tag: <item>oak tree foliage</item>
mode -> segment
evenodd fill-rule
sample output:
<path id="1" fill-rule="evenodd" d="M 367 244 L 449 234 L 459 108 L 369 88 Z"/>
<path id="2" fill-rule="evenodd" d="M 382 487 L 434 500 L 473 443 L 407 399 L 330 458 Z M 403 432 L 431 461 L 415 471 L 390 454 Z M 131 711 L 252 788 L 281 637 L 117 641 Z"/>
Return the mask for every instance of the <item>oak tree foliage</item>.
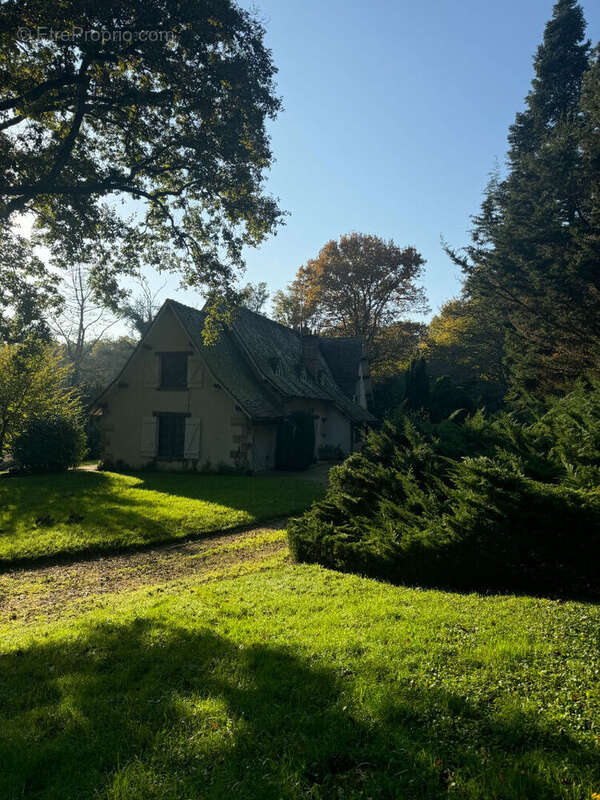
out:
<path id="1" fill-rule="evenodd" d="M 32 213 L 51 247 L 76 247 L 83 241 L 93 242 L 98 250 L 94 272 L 96 290 L 114 302 L 119 273 L 137 273 L 144 264 L 178 271 L 185 283 L 233 297 L 236 274 L 243 267 L 242 248 L 256 244 L 275 229 L 282 218 L 276 200 L 264 193 L 264 177 L 272 158 L 265 122 L 276 115 L 281 105 L 274 88 L 275 67 L 264 43 L 264 30 L 258 19 L 231 0 L 107 0 L 95 4 L 85 0 L 8 0 L 0 5 L 0 221 L 5 225 L 24 212 Z"/>
<path id="2" fill-rule="evenodd" d="M 275 317 L 280 321 L 298 328 L 318 329 L 326 335 L 341 336 L 360 336 L 364 338 L 371 363 L 375 365 L 393 359 L 388 343 L 395 341 L 402 329 L 398 327 L 407 315 L 427 311 L 427 302 L 423 288 L 418 283 L 423 271 L 424 260 L 414 247 L 400 247 L 391 240 L 354 232 L 326 243 L 317 256 L 300 268 L 294 281 L 285 293 L 276 293 L 274 300 Z"/>
<path id="3" fill-rule="evenodd" d="M 59 278 L 56 274 L 48 274 L 46 266 L 37 255 L 29 239 L 14 232 L 7 226 L 0 226 L 0 342 L 11 343 L 22 342 L 33 336 L 39 339 L 49 340 L 51 333 L 47 323 L 47 314 L 56 312 L 60 309 L 62 301 L 58 290 Z"/>

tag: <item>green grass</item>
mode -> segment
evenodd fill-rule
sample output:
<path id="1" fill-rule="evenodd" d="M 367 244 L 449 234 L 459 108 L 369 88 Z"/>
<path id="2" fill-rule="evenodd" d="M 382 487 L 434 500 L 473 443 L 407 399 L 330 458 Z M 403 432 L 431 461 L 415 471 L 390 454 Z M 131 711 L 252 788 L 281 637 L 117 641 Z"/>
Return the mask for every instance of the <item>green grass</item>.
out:
<path id="1" fill-rule="evenodd" d="M 322 495 L 322 488 L 312 481 L 283 477 L 216 476 L 156 473 L 126 475 L 104 472 L 78 471 L 49 476 L 36 476 L 21 478 L 0 477 L 0 563 L 58 555 L 136 547 L 234 527 L 302 511 L 315 499 Z"/>
<path id="2" fill-rule="evenodd" d="M 165 800 L 285 798 L 441 798 L 547 800 L 589 800 L 600 788 L 600 608 L 588 604 L 517 597 L 483 597 L 395 587 L 310 566 L 276 566 L 266 571 L 228 578 L 226 571 L 209 584 L 187 580 L 126 595 L 98 597 L 97 608 L 83 614 L 71 609 L 57 622 L 25 626 L 15 621 L 0 628 L 0 798 L 38 800 Z"/>

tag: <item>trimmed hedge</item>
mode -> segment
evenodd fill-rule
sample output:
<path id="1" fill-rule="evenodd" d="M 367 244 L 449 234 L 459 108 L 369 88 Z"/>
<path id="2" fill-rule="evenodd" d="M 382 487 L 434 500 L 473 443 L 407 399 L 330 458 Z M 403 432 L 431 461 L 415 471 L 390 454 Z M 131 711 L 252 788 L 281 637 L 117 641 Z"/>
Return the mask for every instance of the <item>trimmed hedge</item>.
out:
<path id="1" fill-rule="evenodd" d="M 594 397 L 581 390 L 555 404 L 539 421 L 518 422 L 507 413 L 489 422 L 480 413 L 460 424 L 450 419 L 438 425 L 405 417 L 369 436 L 364 448 L 331 471 L 330 487 L 324 499 L 287 526 L 291 549 L 297 559 L 398 582 L 465 589 L 600 594 L 597 566 L 600 561 L 600 495 L 594 458 L 600 420 L 600 394 L 596 388 Z M 568 440 L 570 430 L 583 444 Z"/>

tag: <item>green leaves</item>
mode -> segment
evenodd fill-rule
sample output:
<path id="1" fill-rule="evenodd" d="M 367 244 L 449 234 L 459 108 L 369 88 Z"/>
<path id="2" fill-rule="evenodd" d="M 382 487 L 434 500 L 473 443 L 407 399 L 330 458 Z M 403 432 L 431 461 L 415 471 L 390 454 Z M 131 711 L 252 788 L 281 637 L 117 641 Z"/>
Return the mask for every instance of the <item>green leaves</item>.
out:
<path id="1" fill-rule="evenodd" d="M 35 0 L 12 0 L 1 7 L 0 72 L 0 219 L 7 220 L 26 210 L 34 212 L 51 246 L 88 239 L 107 251 L 103 256 L 105 273 L 99 268 L 99 284 L 116 279 L 126 263 L 132 273 L 145 261 L 181 272 L 189 286 L 230 287 L 242 262 L 242 246 L 259 242 L 279 225 L 281 213 L 275 201 L 264 194 L 263 177 L 272 160 L 265 122 L 276 115 L 281 105 L 274 91 L 275 68 L 263 41 L 264 30 L 257 20 L 230 0 L 200 4 L 192 1 L 159 0 L 149 6 L 144 0 L 112 1 L 93 6 L 81 0 L 49 5 Z"/>
<path id="2" fill-rule="evenodd" d="M 599 83 L 598 70 L 585 37 L 585 24 L 582 9 L 574 0 L 558 0 L 534 61 L 535 73 L 524 111 L 517 114 L 509 135 L 508 173 L 505 178 L 494 175 L 479 214 L 475 216 L 471 243 L 464 257 L 448 249 L 450 255 L 466 272 L 465 299 L 479 305 L 497 323 L 488 335 L 502 350 L 502 359 L 513 391 L 543 395 L 569 389 L 581 374 L 600 374 L 600 283 L 596 266 L 600 255 L 600 220 L 597 167 L 593 158 L 598 122 L 598 109 L 593 100 Z"/>
<path id="3" fill-rule="evenodd" d="M 19 345 L 0 345 L 0 458 L 11 445 L 14 438 L 21 432 L 28 420 L 50 415 L 79 419 L 81 415 L 81 407 L 79 399 L 74 390 L 66 388 L 69 370 L 52 347 L 34 340 L 29 341 Z"/>
<path id="4" fill-rule="evenodd" d="M 44 264 L 37 256 L 29 240 L 12 232 L 8 226 L 0 225 L 0 342 L 24 342 L 29 336 L 49 340 L 50 334 L 45 317 L 47 312 L 60 308 L 61 300 L 58 290 L 58 275 L 48 274 Z"/>
<path id="5" fill-rule="evenodd" d="M 520 421 L 509 413 L 487 421 L 481 413 L 461 424 L 451 419 L 438 424 L 398 417 L 396 424 L 386 423 L 381 431 L 371 433 L 362 449 L 333 471 L 326 497 L 288 527 L 290 546 L 298 559 L 405 583 L 459 587 L 464 589 L 569 592 L 599 592 L 594 566 L 600 555 L 600 506 L 598 462 L 600 458 L 600 388 L 580 386 L 570 395 L 554 403 L 538 421 Z"/>

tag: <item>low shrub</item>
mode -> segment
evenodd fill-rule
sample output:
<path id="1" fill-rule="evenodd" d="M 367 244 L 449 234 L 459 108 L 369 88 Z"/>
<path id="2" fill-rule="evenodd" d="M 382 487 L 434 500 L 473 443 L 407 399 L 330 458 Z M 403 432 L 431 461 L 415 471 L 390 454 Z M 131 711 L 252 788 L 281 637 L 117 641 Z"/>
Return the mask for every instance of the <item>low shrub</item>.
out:
<path id="1" fill-rule="evenodd" d="M 332 470 L 329 492 L 303 516 L 288 523 L 290 546 L 297 559 L 399 582 L 467 589 L 599 593 L 600 585 L 595 569 L 600 557 L 600 494 L 593 456 L 600 416 L 600 406 L 587 397 L 597 386 L 556 402 L 537 420 L 519 421 L 507 413 L 488 421 L 481 413 L 462 422 L 450 419 L 436 425 L 425 419 L 402 417 L 369 435 L 363 449 Z M 575 421 L 571 438 L 564 417 Z M 587 414 L 580 413 L 584 395 Z"/>
<path id="2" fill-rule="evenodd" d="M 86 454 L 86 440 L 84 428 L 77 418 L 71 416 L 51 415 L 28 420 L 14 441 L 12 449 L 15 462 L 19 470 L 33 472 L 59 472 L 79 465 Z"/>

